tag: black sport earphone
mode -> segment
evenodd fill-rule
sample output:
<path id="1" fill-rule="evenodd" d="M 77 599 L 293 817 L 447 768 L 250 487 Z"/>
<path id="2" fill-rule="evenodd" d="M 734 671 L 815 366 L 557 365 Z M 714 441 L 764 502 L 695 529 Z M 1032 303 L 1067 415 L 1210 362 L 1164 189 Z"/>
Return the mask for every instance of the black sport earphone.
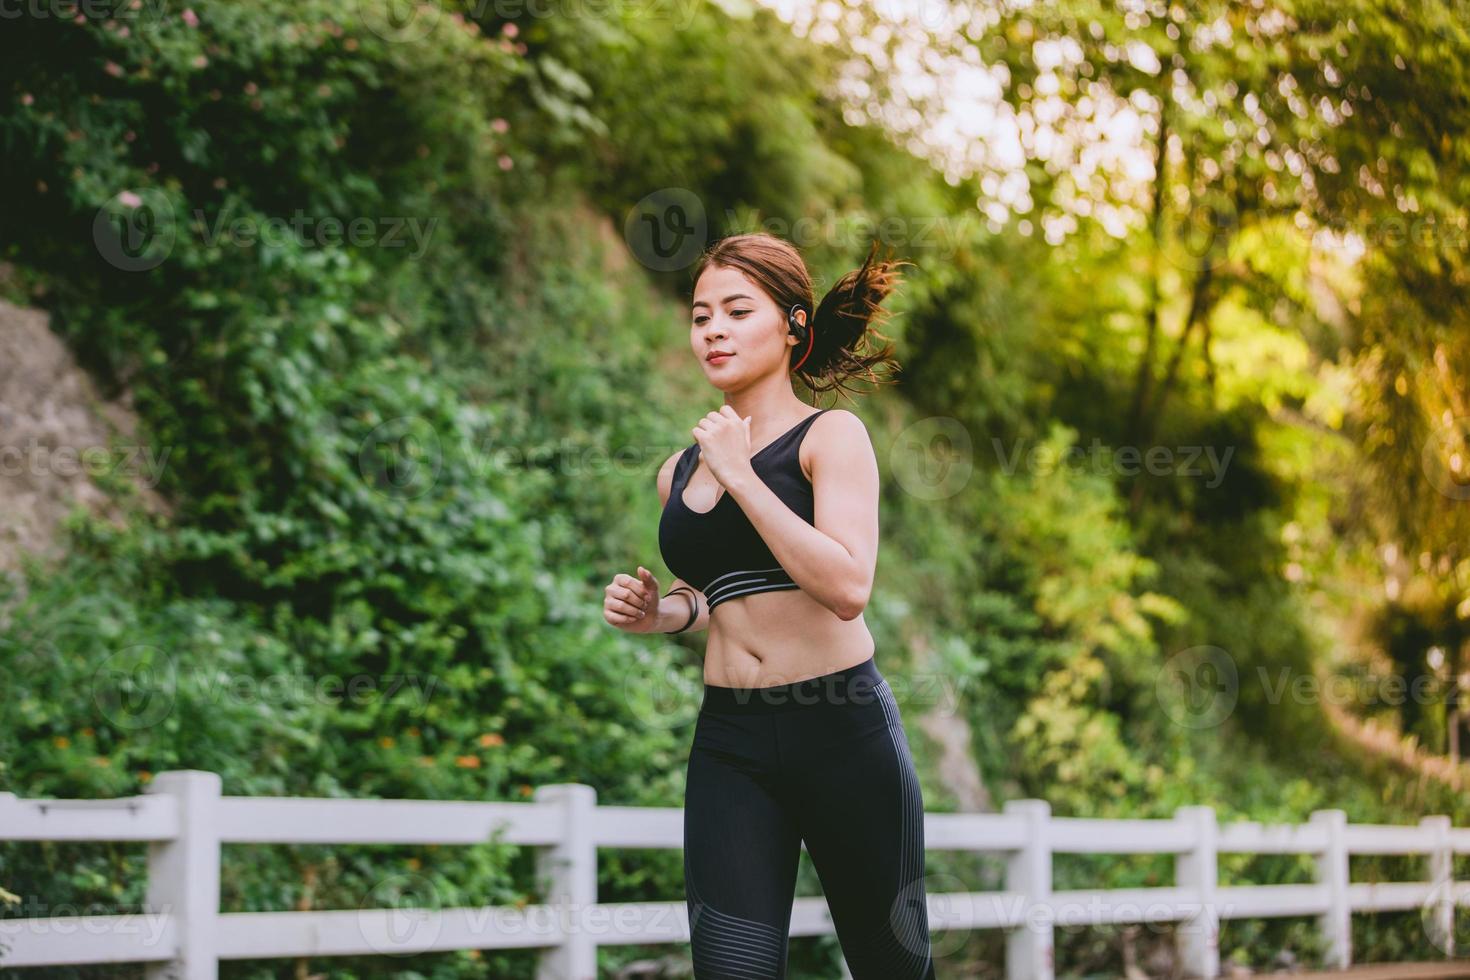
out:
<path id="1" fill-rule="evenodd" d="M 808 325 L 802 324 L 796 317 L 796 311 L 801 310 L 805 311 L 805 307 L 800 303 L 792 305 L 788 313 L 788 324 L 791 334 L 797 338 L 798 346 L 805 341 L 808 349 L 791 369 L 793 371 L 797 370 L 810 354 L 814 343 L 814 331 L 810 330 Z"/>

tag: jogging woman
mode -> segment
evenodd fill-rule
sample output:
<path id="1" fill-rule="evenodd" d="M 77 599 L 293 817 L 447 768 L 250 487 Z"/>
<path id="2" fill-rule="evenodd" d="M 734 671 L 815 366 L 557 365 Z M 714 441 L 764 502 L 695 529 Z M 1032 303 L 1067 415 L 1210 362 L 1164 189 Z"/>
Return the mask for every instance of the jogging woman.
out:
<path id="1" fill-rule="evenodd" d="M 879 475 L 874 451 L 860 417 L 843 409 L 811 409 L 792 389 L 795 375 L 813 392 L 830 391 L 890 360 L 891 348 L 872 353 L 866 339 L 902 263 L 874 260 L 876 242 L 862 268 L 842 278 L 814 309 L 811 279 L 796 248 L 773 235 L 726 237 L 706 251 L 695 267 L 689 344 L 708 381 L 724 395 L 724 404 L 694 425 L 694 444 L 668 458 L 656 477 L 663 509 L 659 532 L 661 556 L 677 578 L 666 595 L 649 569 L 616 576 L 606 589 L 604 617 L 628 632 L 681 632 L 708 626 L 703 695 L 688 763 L 684 825 L 685 890 L 696 980 L 784 978 L 800 846 L 804 843 L 817 872 L 853 980 L 933 978 L 924 881 L 923 800 L 898 706 L 874 659 L 874 640 L 862 617 L 872 588 L 877 553 Z"/>

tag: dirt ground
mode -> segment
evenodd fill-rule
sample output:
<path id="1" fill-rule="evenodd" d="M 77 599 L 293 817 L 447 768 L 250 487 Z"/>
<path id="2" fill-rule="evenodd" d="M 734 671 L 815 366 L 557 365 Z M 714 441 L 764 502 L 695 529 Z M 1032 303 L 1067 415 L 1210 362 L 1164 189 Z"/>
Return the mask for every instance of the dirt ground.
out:
<path id="1" fill-rule="evenodd" d="M 99 487 L 95 477 L 108 472 L 125 474 L 139 487 L 144 506 L 150 510 L 167 509 L 153 488 L 169 461 L 165 449 L 140 444 L 136 417 L 126 404 L 103 401 L 88 375 L 77 366 L 70 353 L 49 328 L 47 314 L 0 300 L 0 574 L 17 580 L 23 554 L 52 560 L 60 553 L 61 521 L 78 504 L 117 523 L 121 511 Z"/>

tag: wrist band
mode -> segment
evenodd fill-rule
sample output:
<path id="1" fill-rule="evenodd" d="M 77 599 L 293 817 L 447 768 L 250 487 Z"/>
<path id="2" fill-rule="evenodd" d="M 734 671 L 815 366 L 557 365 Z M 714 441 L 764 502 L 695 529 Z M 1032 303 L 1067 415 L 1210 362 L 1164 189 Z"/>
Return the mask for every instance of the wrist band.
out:
<path id="1" fill-rule="evenodd" d="M 666 595 L 672 595 L 673 593 L 682 591 L 688 593 L 691 606 L 691 610 L 690 617 L 683 626 L 676 630 L 670 631 L 670 635 L 683 632 L 692 626 L 698 615 L 698 601 L 692 589 L 684 586 L 680 586 L 670 590 Z"/>
<path id="2" fill-rule="evenodd" d="M 670 590 L 665 597 L 681 591 L 688 593 L 691 607 L 691 611 L 689 619 L 683 626 L 676 630 L 672 631 L 667 631 L 670 635 L 683 632 L 693 625 L 697 618 L 698 614 L 698 601 L 692 589 L 685 586 L 681 586 Z"/>

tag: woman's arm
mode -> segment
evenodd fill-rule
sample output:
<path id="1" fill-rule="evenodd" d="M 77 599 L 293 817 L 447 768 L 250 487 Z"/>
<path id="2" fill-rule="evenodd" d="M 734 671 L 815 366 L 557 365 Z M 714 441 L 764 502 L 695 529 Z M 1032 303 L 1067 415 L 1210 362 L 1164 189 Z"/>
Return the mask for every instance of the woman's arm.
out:
<path id="1" fill-rule="evenodd" d="M 814 503 L 814 526 L 798 515 L 747 465 L 726 486 L 775 557 L 800 588 L 845 621 L 858 618 L 871 596 L 879 537 L 878 516 L 879 476 L 875 454 L 862 419 L 847 410 L 830 410 L 811 424 L 803 443 L 811 446 L 810 454 Z"/>
<path id="2" fill-rule="evenodd" d="M 694 622 L 684 632 L 690 632 L 707 628 L 709 619 L 708 603 L 703 594 L 687 583 L 676 578 L 659 603 L 657 632 L 672 632 L 680 629 L 689 619 L 691 594 L 697 605 L 697 613 Z M 689 591 L 674 592 L 671 590 L 681 587 Z"/>

